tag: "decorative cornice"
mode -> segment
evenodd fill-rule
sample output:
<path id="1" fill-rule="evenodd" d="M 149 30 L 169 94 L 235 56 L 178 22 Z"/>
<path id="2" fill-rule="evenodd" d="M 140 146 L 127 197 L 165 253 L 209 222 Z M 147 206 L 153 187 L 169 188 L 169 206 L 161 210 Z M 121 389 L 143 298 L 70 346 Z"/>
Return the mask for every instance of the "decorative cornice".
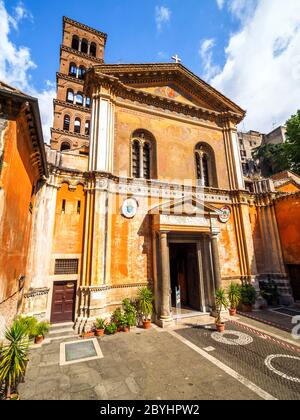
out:
<path id="1" fill-rule="evenodd" d="M 70 76 L 59 72 L 56 73 L 57 81 L 60 79 L 61 79 L 72 82 L 77 84 L 84 85 L 84 81 L 83 79 L 79 79 L 75 77 Z"/>
<path id="2" fill-rule="evenodd" d="M 69 53 L 70 53 L 73 55 L 84 58 L 94 63 L 94 65 L 96 64 L 100 64 L 104 63 L 104 60 L 92 56 L 73 49 L 64 45 L 61 45 L 60 52 L 61 55 L 62 51 Z"/>
<path id="3" fill-rule="evenodd" d="M 68 23 L 71 25 L 83 30 L 94 34 L 103 38 L 104 38 L 105 44 L 107 40 L 107 34 L 103 32 L 97 30 L 91 27 L 74 20 L 71 19 L 65 16 L 63 18 L 63 29 L 64 31 L 65 24 Z"/>
<path id="4" fill-rule="evenodd" d="M 84 107 L 79 105 L 72 104 L 68 102 L 59 100 L 58 99 L 54 99 L 53 101 L 54 105 L 62 106 L 62 107 L 71 109 L 81 111 L 79 112 L 84 112 L 90 114 L 91 114 L 91 108 Z M 55 110 L 54 111 L 55 113 Z"/>
<path id="5" fill-rule="evenodd" d="M 75 137 L 82 140 L 87 141 L 89 141 L 89 136 L 76 133 L 69 131 L 59 129 L 55 128 L 51 128 L 51 133 L 54 133 L 70 137 Z"/>

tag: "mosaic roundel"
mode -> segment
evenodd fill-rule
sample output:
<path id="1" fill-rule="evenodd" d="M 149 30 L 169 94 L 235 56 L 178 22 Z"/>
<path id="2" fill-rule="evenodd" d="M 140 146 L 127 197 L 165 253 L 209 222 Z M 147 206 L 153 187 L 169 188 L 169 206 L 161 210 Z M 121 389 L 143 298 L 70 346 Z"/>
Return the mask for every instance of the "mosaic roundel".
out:
<path id="1" fill-rule="evenodd" d="M 273 367 L 272 362 L 275 359 L 290 359 L 300 361 L 300 357 L 293 356 L 287 355 L 283 355 L 280 354 L 276 355 L 271 355 L 267 357 L 265 361 L 265 365 L 274 373 L 283 378 L 293 382 L 300 383 L 300 377 L 293 377 L 285 373 L 280 371 Z"/>
<path id="2" fill-rule="evenodd" d="M 253 338 L 250 336 L 244 333 L 237 331 L 229 330 L 222 333 L 214 332 L 211 336 L 214 340 L 220 343 L 229 345 L 233 346 L 246 345 L 250 344 L 253 342 Z M 228 336 L 234 336 L 237 338 L 226 337 Z"/>

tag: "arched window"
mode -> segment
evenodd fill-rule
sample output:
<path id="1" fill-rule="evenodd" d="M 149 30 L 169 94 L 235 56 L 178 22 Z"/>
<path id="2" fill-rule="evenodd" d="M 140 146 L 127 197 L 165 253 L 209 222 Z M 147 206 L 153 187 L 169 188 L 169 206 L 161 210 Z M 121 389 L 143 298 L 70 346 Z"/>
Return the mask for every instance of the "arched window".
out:
<path id="1" fill-rule="evenodd" d="M 79 40 L 78 36 L 74 35 L 72 39 L 72 49 L 77 50 L 78 52 L 79 48 Z"/>
<path id="2" fill-rule="evenodd" d="M 77 69 L 76 64 L 72 63 L 71 62 L 69 69 L 69 76 L 74 77 L 78 76 L 77 75 Z"/>
<path id="3" fill-rule="evenodd" d="M 81 122 L 80 118 L 76 118 L 74 124 L 74 132 L 80 134 L 81 132 Z"/>
<path id="4" fill-rule="evenodd" d="M 83 39 L 81 45 L 81 52 L 85 54 L 89 53 L 88 52 L 88 41 L 85 39 Z"/>
<path id="5" fill-rule="evenodd" d="M 86 72 L 86 70 L 84 66 L 80 66 L 78 70 L 78 78 L 80 79 L 84 79 L 84 76 Z"/>
<path id="6" fill-rule="evenodd" d="M 78 92 L 76 96 L 76 103 L 77 105 L 81 105 L 82 107 L 83 103 L 83 94 L 80 92 Z"/>
<path id="7" fill-rule="evenodd" d="M 150 157 L 150 144 L 147 142 L 146 142 L 143 147 L 143 174 L 145 179 L 150 179 L 150 170 L 151 170 L 150 166 L 151 162 Z"/>
<path id="8" fill-rule="evenodd" d="M 64 119 L 63 130 L 68 131 L 70 130 L 70 117 L 69 115 L 65 115 Z"/>
<path id="9" fill-rule="evenodd" d="M 67 96 L 66 98 L 67 102 L 72 103 L 74 102 L 74 93 L 72 89 L 68 89 L 67 92 Z"/>
<path id="10" fill-rule="evenodd" d="M 204 187 L 218 187 L 214 152 L 212 148 L 208 144 L 204 143 L 200 143 L 196 146 L 195 153 L 196 167 L 197 181 L 198 185 Z"/>
<path id="11" fill-rule="evenodd" d="M 140 176 L 140 144 L 138 140 L 134 140 L 132 143 L 132 177 L 135 178 L 139 178 Z"/>
<path id="12" fill-rule="evenodd" d="M 60 151 L 63 152 L 63 151 L 67 151 L 71 150 L 71 146 L 70 145 L 68 142 L 63 142 L 61 145 Z"/>
<path id="13" fill-rule="evenodd" d="M 90 55 L 94 57 L 96 57 L 97 51 L 97 47 L 95 43 L 93 43 L 95 42 L 91 43 L 90 50 Z"/>
<path id="14" fill-rule="evenodd" d="M 89 108 L 90 108 L 91 105 L 91 101 L 90 97 L 87 96 L 86 99 L 86 107 Z"/>
<path id="15" fill-rule="evenodd" d="M 85 135 L 89 136 L 88 135 L 90 134 L 90 122 L 88 119 L 85 124 Z"/>
<path id="16" fill-rule="evenodd" d="M 156 177 L 154 161 L 155 161 L 155 141 L 153 137 L 150 133 L 145 130 L 138 130 L 133 134 L 132 141 L 131 159 L 132 161 L 132 177 L 135 178 L 152 179 Z"/>

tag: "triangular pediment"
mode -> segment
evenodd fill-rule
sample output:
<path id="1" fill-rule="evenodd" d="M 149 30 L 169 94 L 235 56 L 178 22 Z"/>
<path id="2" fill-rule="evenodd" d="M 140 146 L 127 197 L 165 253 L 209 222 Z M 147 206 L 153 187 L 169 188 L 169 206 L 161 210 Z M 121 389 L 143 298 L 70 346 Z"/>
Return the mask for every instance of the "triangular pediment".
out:
<path id="1" fill-rule="evenodd" d="M 94 74 L 100 74 L 112 77 L 117 80 L 124 86 L 139 91 L 143 91 L 147 94 L 156 97 L 184 104 L 185 105 L 198 107 L 219 113 L 228 112 L 233 113 L 236 117 L 238 123 L 245 117 L 245 111 L 225 96 L 204 81 L 181 64 L 169 63 L 156 63 L 154 64 L 134 64 L 98 65 L 93 68 Z"/>
<path id="2" fill-rule="evenodd" d="M 213 110 L 211 105 L 200 98 L 201 97 L 194 96 L 184 91 L 182 87 L 178 86 L 174 83 L 170 83 L 166 85 L 165 84 L 161 85 L 154 84 L 153 86 L 142 86 L 137 88 L 141 90 L 155 95 L 157 95 L 169 99 L 179 102 L 193 106 L 196 106 L 204 108 Z"/>
<path id="3" fill-rule="evenodd" d="M 222 214 L 221 210 L 210 204 L 198 199 L 194 196 L 190 196 L 177 200 L 173 200 L 163 203 L 158 206 L 156 206 L 150 210 L 149 214 L 158 214 L 184 216 L 195 216 L 216 217 Z"/>

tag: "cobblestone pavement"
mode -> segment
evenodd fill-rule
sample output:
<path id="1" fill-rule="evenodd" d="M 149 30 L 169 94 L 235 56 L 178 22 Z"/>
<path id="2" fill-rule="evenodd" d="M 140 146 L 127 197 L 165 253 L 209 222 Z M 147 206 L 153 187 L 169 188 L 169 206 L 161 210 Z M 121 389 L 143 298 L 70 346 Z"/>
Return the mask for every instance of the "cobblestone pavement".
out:
<path id="1" fill-rule="evenodd" d="M 290 349 L 286 348 L 286 343 L 274 342 L 271 337 L 264 337 L 260 334 L 256 333 L 254 329 L 249 329 L 230 321 L 226 323 L 226 332 L 221 335 L 203 326 L 196 326 L 175 331 L 180 335 L 202 349 L 210 349 L 210 353 L 218 360 L 261 388 L 276 398 L 282 400 L 300 400 L 300 348 Z"/>
<path id="2" fill-rule="evenodd" d="M 129 334 L 121 333 L 111 337 L 108 336 L 97 340 L 105 358 L 97 360 L 64 366 L 59 365 L 60 349 L 60 341 L 45 345 L 39 349 L 32 350 L 25 382 L 19 386 L 21 400 L 34 399 L 47 400 L 51 399 L 94 400 L 212 400 L 252 400 L 264 398 L 258 391 L 247 385 L 247 380 L 276 399 L 300 399 L 300 352 L 288 349 L 283 345 L 270 339 L 265 339 L 253 329 L 248 330 L 245 326 L 229 321 L 226 325 L 225 335 L 216 334 L 212 324 L 206 326 L 194 324 L 178 326 L 169 332 L 154 328 L 149 331 L 136 329 Z M 224 366 L 241 376 L 243 380 L 237 380 L 224 369 L 210 361 L 208 357 L 212 357 Z"/>

